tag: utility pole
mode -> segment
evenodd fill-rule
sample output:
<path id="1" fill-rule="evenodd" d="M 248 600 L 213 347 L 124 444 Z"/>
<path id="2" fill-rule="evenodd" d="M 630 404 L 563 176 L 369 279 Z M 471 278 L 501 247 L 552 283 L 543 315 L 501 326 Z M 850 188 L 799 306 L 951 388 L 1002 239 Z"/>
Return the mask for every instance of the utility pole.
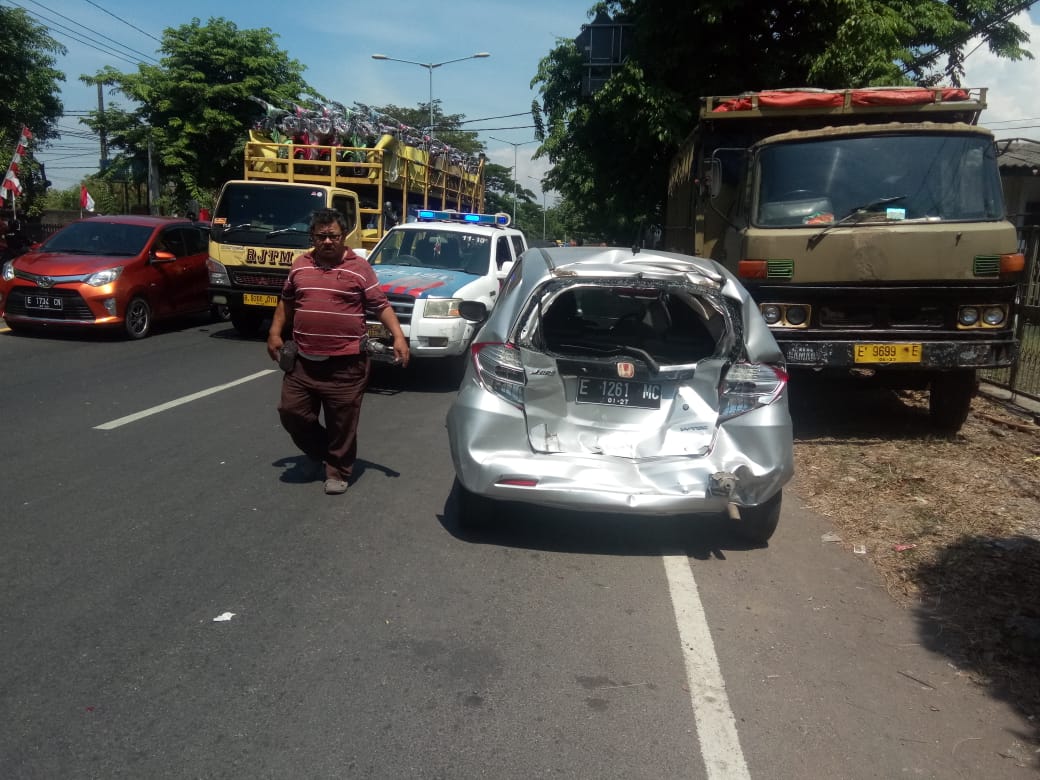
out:
<path id="1" fill-rule="evenodd" d="M 546 225 L 546 194 L 541 180 L 533 176 L 528 175 L 528 178 L 539 182 L 541 192 L 542 202 L 543 230 L 542 240 L 545 240 L 547 236 Z"/>
<path id="2" fill-rule="evenodd" d="M 104 110 L 103 83 L 98 80 L 97 87 L 98 103 L 100 150 L 100 156 L 99 167 L 100 171 L 106 170 L 109 162 L 108 157 L 106 125 Z"/>
<path id="3" fill-rule="evenodd" d="M 491 139 L 514 146 L 514 162 L 512 171 L 513 185 L 513 207 L 512 222 L 516 222 L 516 214 L 518 193 L 517 170 L 517 151 L 520 146 L 538 142 L 537 139 L 523 142 L 513 142 L 491 136 L 487 136 Z"/>

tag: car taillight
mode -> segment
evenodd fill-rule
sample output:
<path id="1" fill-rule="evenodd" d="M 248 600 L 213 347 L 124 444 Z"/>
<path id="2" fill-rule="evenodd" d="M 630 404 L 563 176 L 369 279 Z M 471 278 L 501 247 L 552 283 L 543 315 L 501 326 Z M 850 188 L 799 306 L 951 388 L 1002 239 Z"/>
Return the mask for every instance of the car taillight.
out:
<path id="1" fill-rule="evenodd" d="M 510 345 L 496 342 L 482 342 L 471 345 L 471 352 L 479 380 L 485 389 L 512 404 L 523 408 L 526 377 L 518 350 Z"/>
<path id="2" fill-rule="evenodd" d="M 779 397 L 788 380 L 787 372 L 783 369 L 773 365 L 761 363 L 735 363 L 728 368 L 720 384 L 719 393 L 719 422 L 724 421 L 772 403 Z"/>

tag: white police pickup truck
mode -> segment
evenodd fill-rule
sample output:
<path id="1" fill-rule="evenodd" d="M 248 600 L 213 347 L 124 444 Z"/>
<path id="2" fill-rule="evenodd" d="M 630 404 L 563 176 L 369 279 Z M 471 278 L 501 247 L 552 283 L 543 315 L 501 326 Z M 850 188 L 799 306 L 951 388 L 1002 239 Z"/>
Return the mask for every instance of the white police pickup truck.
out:
<path id="1" fill-rule="evenodd" d="M 478 326 L 460 317 L 458 308 L 461 301 L 481 301 L 491 310 L 497 300 L 501 283 L 519 255 L 528 248 L 523 232 L 509 227 L 509 215 L 420 210 L 417 221 L 397 225 L 387 232 L 367 257 L 408 338 L 411 355 L 416 358 L 455 357 L 466 353 Z M 367 323 L 369 338 L 385 342 L 390 336 L 378 321 L 370 316 Z"/>

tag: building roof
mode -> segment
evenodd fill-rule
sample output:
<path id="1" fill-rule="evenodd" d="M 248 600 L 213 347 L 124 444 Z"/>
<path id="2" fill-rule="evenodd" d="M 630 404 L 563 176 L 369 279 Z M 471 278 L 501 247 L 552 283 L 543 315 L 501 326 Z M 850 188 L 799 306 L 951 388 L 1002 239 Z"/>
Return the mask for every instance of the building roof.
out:
<path id="1" fill-rule="evenodd" d="M 1040 142 L 1023 139 L 1007 139 L 996 142 L 1001 153 L 998 159 L 999 166 L 1002 173 L 1016 175 L 1040 175 Z"/>

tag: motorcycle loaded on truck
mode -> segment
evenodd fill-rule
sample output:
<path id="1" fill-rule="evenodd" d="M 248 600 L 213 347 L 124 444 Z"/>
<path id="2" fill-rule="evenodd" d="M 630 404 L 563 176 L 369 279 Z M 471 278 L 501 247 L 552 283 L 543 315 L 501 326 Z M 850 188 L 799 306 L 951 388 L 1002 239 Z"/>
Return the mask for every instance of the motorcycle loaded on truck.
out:
<path id="1" fill-rule="evenodd" d="M 309 220 L 315 209 L 332 208 L 342 213 L 347 222 L 346 245 L 356 250 L 371 250 L 387 230 L 425 209 L 480 212 L 484 204 L 484 156 L 471 157 L 363 107 L 305 111 L 298 107 L 287 113 L 265 104 L 269 118 L 252 131 L 245 146 L 243 179 L 225 182 L 213 211 L 210 238 L 210 297 L 214 305 L 227 306 L 233 326 L 243 335 L 255 335 L 273 311 L 294 257 L 310 249 Z"/>

